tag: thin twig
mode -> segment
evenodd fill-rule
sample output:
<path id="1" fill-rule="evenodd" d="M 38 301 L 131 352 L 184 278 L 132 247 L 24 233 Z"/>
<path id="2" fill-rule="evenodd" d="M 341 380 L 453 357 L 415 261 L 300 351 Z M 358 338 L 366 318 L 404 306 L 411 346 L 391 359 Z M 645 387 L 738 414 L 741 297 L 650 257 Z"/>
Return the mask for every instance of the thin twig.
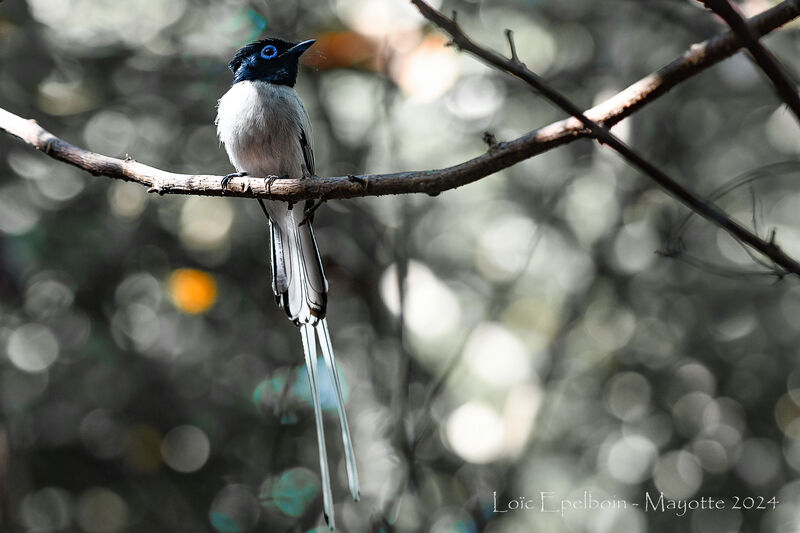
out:
<path id="1" fill-rule="evenodd" d="M 298 226 L 303 226 L 309 222 L 313 222 L 313 218 L 314 214 L 319 207 L 326 201 L 325 196 L 314 201 L 311 205 L 307 206 L 304 210 L 304 217 Z"/>
<path id="2" fill-rule="evenodd" d="M 511 60 L 516 63 L 521 63 L 518 56 L 514 39 L 513 32 L 511 29 L 506 29 L 505 34 L 509 45 L 511 56 Z"/>
<path id="3" fill-rule="evenodd" d="M 736 239 L 761 253 L 785 270 L 800 276 L 800 263 L 788 255 L 773 241 L 766 242 L 730 216 L 713 202 L 703 197 L 682 185 L 636 152 L 610 131 L 604 122 L 592 120 L 578 107 L 565 96 L 549 85 L 538 75 L 521 64 L 510 60 L 495 52 L 476 43 L 456 24 L 423 0 L 411 0 L 425 18 L 449 34 L 461 49 L 469 52 L 493 67 L 506 72 L 522 80 L 553 104 L 579 121 L 597 141 L 610 147 L 631 165 L 650 178 L 665 191 L 690 209 L 726 231 Z"/>
<path id="4" fill-rule="evenodd" d="M 694 266 L 702 265 L 705 271 L 730 277 L 734 277 L 737 272 L 743 276 L 764 275 L 783 277 L 785 273 L 764 261 L 757 259 L 749 247 L 739 243 L 755 262 L 765 267 L 765 271 L 739 270 L 729 269 L 722 266 L 704 262 L 698 258 L 693 262 L 688 260 L 690 256 L 684 252 L 683 237 L 686 233 L 695 213 L 690 211 L 672 231 L 662 255 L 667 257 L 680 259 Z M 749 171 L 733 179 L 717 188 L 708 195 L 710 199 L 717 201 L 738 188 L 749 185 L 752 192 L 752 184 L 759 180 L 767 178 L 774 178 L 782 174 L 791 174 L 800 172 L 800 162 L 791 160 L 767 165 Z M 762 207 L 752 193 L 753 205 L 752 222 L 755 234 L 761 234 L 757 220 Z"/>
<path id="5" fill-rule="evenodd" d="M 790 81 L 788 77 L 775 57 L 759 42 L 758 38 L 748 26 L 738 9 L 727 0 L 702 0 L 705 5 L 725 21 L 741 40 L 750 53 L 755 62 L 769 78 L 779 96 L 793 112 L 796 118 L 800 123 L 800 97 L 796 89 L 796 84 Z"/>
<path id="6" fill-rule="evenodd" d="M 499 143 L 494 133 L 490 131 L 485 131 L 483 134 L 483 140 L 487 145 L 488 149 L 491 150 L 495 149 Z"/>

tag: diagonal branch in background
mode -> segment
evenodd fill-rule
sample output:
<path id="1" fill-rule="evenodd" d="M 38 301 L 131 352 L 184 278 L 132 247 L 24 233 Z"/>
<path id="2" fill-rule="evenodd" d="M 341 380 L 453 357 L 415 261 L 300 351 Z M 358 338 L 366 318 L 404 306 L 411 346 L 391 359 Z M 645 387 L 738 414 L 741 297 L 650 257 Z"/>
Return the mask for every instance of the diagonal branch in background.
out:
<path id="1" fill-rule="evenodd" d="M 165 193 L 276 199 L 290 201 L 318 198 L 334 199 L 409 193 L 437 194 L 478 180 L 533 156 L 590 134 L 576 118 L 569 118 L 531 132 L 511 141 L 496 143 L 487 153 L 457 165 L 442 169 L 388 174 L 335 177 L 300 180 L 288 179 L 276 180 L 269 186 L 264 178 L 245 177 L 232 179 L 226 192 L 221 189 L 221 176 L 177 174 L 151 167 L 129 159 L 122 160 L 87 151 L 61 140 L 35 123 L 0 109 L 0 129 L 56 159 L 76 166 L 93 174 L 134 182 L 148 187 L 150 192 Z M 680 83 L 733 54 L 741 48 L 740 40 L 730 31 L 693 46 L 681 57 L 635 83 L 613 97 L 585 112 L 591 120 L 612 126 L 648 104 Z M 748 26 L 758 37 L 767 34 L 800 15 L 788 0 L 748 20 Z"/>
<path id="2" fill-rule="evenodd" d="M 759 42 L 758 37 L 751 30 L 737 9 L 727 0 L 703 0 L 704 4 L 726 22 L 748 50 L 756 64 L 760 67 L 770 80 L 779 96 L 793 112 L 796 118 L 800 123 L 800 98 L 794 84 L 789 79 L 779 63 L 767 49 Z"/>
<path id="3" fill-rule="evenodd" d="M 411 0 L 425 18 L 449 34 L 457 47 L 474 55 L 492 67 L 510 74 L 522 80 L 556 106 L 579 121 L 597 141 L 610 147 L 621 156 L 631 165 L 650 178 L 665 191 L 680 201 L 691 210 L 727 231 L 730 235 L 767 257 L 787 272 L 800 276 L 800 263 L 783 252 L 771 237 L 769 241 L 762 239 L 727 214 L 712 201 L 701 196 L 682 185 L 652 164 L 628 146 L 610 131 L 603 122 L 592 120 L 565 96 L 546 83 L 543 79 L 524 65 L 517 57 L 511 32 L 506 33 L 510 43 L 512 58 L 507 58 L 492 50 L 477 44 L 461 29 L 454 16 L 449 18 L 422 0 Z"/>

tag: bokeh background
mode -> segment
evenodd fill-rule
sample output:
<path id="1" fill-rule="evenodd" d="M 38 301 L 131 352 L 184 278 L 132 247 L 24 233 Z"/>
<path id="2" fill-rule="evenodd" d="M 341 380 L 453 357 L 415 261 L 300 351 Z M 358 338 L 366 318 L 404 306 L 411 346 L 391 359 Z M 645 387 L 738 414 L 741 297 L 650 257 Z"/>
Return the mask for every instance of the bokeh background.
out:
<path id="1" fill-rule="evenodd" d="M 343 378 L 362 482 L 362 502 L 350 501 L 330 388 L 323 389 L 338 522 L 341 531 L 528 532 L 591 531 L 791 532 L 800 529 L 800 290 L 796 279 L 773 276 L 727 236 L 687 212 L 608 151 L 582 140 L 438 197 L 404 196 L 327 202 L 317 213 L 315 227 L 331 286 L 329 320 Z M 270 289 L 266 224 L 254 200 L 149 195 L 139 186 L 89 175 L 49 159 L 5 135 L 0 140 L 0 530 L 14 532 L 324 532 L 314 425 L 298 332 L 274 304 Z M 563 117 L 524 86 L 454 50 L 405 0 L 224 1 L 200 0 L 6 0 L 0 4 L 0 107 L 36 121 L 62 138 L 95 151 L 180 172 L 226 174 L 232 170 L 214 134 L 215 103 L 231 84 L 226 64 L 238 46 L 264 35 L 318 40 L 299 75 L 298 89 L 311 115 L 321 176 L 444 167 L 484 152 L 484 130 L 504 141 Z M 740 54 L 683 84 L 614 129 L 661 168 L 717 201 L 764 237 L 775 227 L 780 245 L 800 258 L 799 127 L 744 55 Z M 444 3 L 478 41 L 506 51 L 503 29 L 513 28 L 522 60 L 585 108 L 598 103 L 724 27 L 692 1 L 461 0 Z M 647 492 L 673 499 L 726 498 L 726 511 L 643 512 Z M 561 499 L 612 499 L 641 504 L 613 510 L 541 513 L 539 492 Z M 800 68 L 800 30 L 792 25 L 764 40 L 791 70 Z M 732 510 L 733 498 L 763 497 L 764 510 Z M 537 508 L 496 514 L 521 498 Z M 741 5 L 751 15 L 771 2 L 751 1 Z"/>

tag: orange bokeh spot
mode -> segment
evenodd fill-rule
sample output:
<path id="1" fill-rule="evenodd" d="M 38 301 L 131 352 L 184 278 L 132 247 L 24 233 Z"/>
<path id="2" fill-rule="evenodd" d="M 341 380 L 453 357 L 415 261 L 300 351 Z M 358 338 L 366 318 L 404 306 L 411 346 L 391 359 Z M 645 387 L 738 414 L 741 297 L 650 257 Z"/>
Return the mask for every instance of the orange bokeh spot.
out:
<path id="1" fill-rule="evenodd" d="M 312 49 L 303 56 L 302 62 L 309 66 L 323 70 L 342 68 L 357 68 L 369 70 L 377 70 L 379 49 L 376 43 L 364 36 L 351 31 L 342 31 L 340 32 L 327 32 L 316 36 L 316 42 Z"/>
<path id="2" fill-rule="evenodd" d="M 197 314 L 205 312 L 215 304 L 217 299 L 217 284 L 213 277 L 206 272 L 194 269 L 177 269 L 171 275 L 169 281 L 169 290 L 172 301 L 181 311 L 191 314 Z"/>
<path id="3" fill-rule="evenodd" d="M 162 443 L 161 435 L 155 428 L 145 425 L 137 425 L 130 428 L 125 438 L 125 445 L 123 458 L 126 464 L 135 470 L 142 472 L 153 472 L 159 469 L 162 463 L 161 445 Z"/>

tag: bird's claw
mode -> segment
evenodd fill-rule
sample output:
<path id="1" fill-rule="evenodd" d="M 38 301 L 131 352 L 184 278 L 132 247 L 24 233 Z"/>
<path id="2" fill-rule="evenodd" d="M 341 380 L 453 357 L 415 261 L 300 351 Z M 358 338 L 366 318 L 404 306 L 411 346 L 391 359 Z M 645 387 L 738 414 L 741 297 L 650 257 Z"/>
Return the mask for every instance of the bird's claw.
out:
<path id="1" fill-rule="evenodd" d="M 232 178 L 238 177 L 242 177 L 247 176 L 247 172 L 235 172 L 237 173 L 232 173 L 225 176 L 223 178 L 221 182 L 221 188 L 224 190 L 222 191 L 227 190 L 227 186 L 229 182 Z"/>
<path id="2" fill-rule="evenodd" d="M 266 178 L 266 185 L 268 194 L 271 195 L 271 188 L 273 184 L 280 177 L 273 175 L 271 175 Z"/>

